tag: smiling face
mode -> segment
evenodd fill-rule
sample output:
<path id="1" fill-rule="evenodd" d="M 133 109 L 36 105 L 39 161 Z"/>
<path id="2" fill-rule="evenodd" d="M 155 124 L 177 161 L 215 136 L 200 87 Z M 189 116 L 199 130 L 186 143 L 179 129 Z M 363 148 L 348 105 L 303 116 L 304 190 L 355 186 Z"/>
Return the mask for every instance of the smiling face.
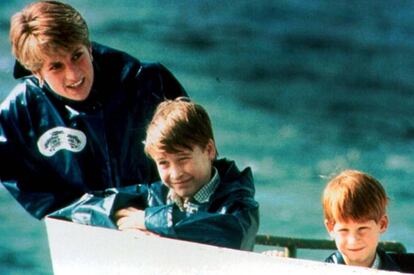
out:
<path id="1" fill-rule="evenodd" d="M 34 73 L 37 78 L 41 81 L 45 81 L 55 93 L 61 96 L 72 100 L 79 101 L 85 100 L 90 93 L 94 77 L 94 72 L 92 62 L 91 49 L 82 44 L 78 44 L 70 49 L 69 51 L 61 51 L 59 54 L 45 55 L 43 64 L 40 70 Z"/>
<path id="2" fill-rule="evenodd" d="M 169 153 L 161 151 L 155 151 L 151 153 L 151 157 L 155 160 L 159 174 L 164 184 L 173 189 L 177 195 L 183 199 L 187 199 L 192 198 L 201 188 L 211 180 L 212 162 L 216 156 L 214 142 L 211 140 L 207 145 L 205 149 L 203 149 L 198 146 L 193 146 L 191 150 L 184 148 L 177 153 Z"/>
<path id="3" fill-rule="evenodd" d="M 337 248 L 343 256 L 346 264 L 349 265 L 358 266 L 371 267 L 375 259 L 376 251 L 380 236 L 380 234 L 386 231 L 388 224 L 388 219 L 385 214 L 377 223 L 375 220 L 370 220 L 363 222 L 357 222 L 350 220 L 346 222 L 339 222 L 331 223 L 325 222 L 326 227 L 331 236 L 334 237 Z"/>

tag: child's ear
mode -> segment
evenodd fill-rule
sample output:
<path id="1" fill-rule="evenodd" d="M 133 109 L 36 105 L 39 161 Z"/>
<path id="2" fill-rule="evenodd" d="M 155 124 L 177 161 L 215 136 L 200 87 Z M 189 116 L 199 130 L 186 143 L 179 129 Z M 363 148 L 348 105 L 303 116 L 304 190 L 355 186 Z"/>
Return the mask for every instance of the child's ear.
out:
<path id="1" fill-rule="evenodd" d="M 332 237 L 333 230 L 334 224 L 332 221 L 327 221 L 329 220 L 325 219 L 324 222 L 326 228 L 328 232 L 331 236 Z"/>
<path id="2" fill-rule="evenodd" d="M 216 157 L 216 147 L 214 142 L 211 138 L 207 144 L 206 149 L 210 160 L 213 161 Z"/>
<path id="3" fill-rule="evenodd" d="M 93 61 L 92 48 L 92 46 L 89 46 L 88 49 L 89 54 L 91 59 L 91 61 Z"/>
<path id="4" fill-rule="evenodd" d="M 387 229 L 388 228 L 389 220 L 387 215 L 383 215 L 379 221 L 380 231 L 380 233 L 384 233 Z"/>

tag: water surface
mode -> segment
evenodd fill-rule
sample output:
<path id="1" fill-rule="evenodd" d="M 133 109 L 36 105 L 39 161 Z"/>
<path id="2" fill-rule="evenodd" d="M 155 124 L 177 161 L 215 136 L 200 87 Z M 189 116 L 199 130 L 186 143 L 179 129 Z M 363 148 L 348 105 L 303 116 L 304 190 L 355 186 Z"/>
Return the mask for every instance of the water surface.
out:
<path id="1" fill-rule="evenodd" d="M 414 213 L 412 209 L 414 168 L 413 140 L 414 136 L 414 80 L 414 2 L 377 0 L 367 1 L 300 1 L 294 0 L 253 2 L 249 1 L 132 1 L 74 1 L 66 1 L 79 9 L 89 23 L 93 40 L 124 50 L 145 61 L 160 61 L 172 71 L 195 100 L 204 105 L 211 115 L 220 155 L 236 160 L 240 167 L 251 166 L 256 180 L 257 198 L 261 206 L 261 233 L 302 238 L 329 238 L 323 226 L 320 195 L 328 176 L 345 168 L 359 169 L 370 173 L 382 182 L 390 198 L 389 213 L 391 224 L 383 239 L 402 241 L 410 252 L 414 252 Z M 0 254 L 2 274 L 52 274 L 44 224 L 28 216 L 4 189 L 0 189 Z M 11 76 L 12 59 L 7 38 L 9 16 L 30 1 L 15 1 L 0 2 L 0 95 L 3 99 L 15 83 Z M 321 260 L 327 255 L 327 251 L 318 253 L 299 253 L 300 257 Z"/>

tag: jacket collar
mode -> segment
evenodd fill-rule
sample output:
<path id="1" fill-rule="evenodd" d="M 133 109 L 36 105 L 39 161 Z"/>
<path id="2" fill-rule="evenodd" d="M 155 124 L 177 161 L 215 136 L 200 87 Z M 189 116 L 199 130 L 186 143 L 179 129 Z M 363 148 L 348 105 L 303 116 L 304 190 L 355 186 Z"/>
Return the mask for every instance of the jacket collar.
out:
<path id="1" fill-rule="evenodd" d="M 379 248 L 377 248 L 377 257 L 379 257 L 380 263 L 378 269 L 382 270 L 393 271 L 401 271 L 401 270 L 397 263 L 383 250 Z M 335 253 L 331 255 L 331 257 L 332 261 L 336 264 L 341 264 L 345 265 L 345 262 L 342 255 L 339 251 L 336 251 Z"/>

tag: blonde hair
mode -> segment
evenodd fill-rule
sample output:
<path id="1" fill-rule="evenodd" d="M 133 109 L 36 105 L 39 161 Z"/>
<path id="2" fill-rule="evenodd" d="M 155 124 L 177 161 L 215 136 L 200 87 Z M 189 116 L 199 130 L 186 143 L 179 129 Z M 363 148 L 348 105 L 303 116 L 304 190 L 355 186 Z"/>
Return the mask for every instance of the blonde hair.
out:
<path id="1" fill-rule="evenodd" d="M 149 125 L 146 132 L 145 149 L 146 154 L 151 156 L 151 152 L 156 151 L 162 151 L 170 153 L 176 153 L 180 151 L 184 148 L 192 150 L 195 145 L 203 149 L 205 148 L 210 140 L 214 141 L 213 131 L 210 119 L 206 111 L 201 105 L 193 103 L 187 97 L 180 97 L 174 100 L 167 100 L 159 104 Z"/>
<path id="2" fill-rule="evenodd" d="M 12 52 L 16 59 L 27 69 L 33 72 L 40 70 L 43 64 L 45 55 L 50 54 L 55 54 L 61 51 L 67 51 L 79 43 L 84 45 L 90 47 L 89 33 L 87 24 L 78 11 L 69 5 L 58 1 L 40 1 L 28 5 L 24 9 L 12 16 L 9 36 L 12 47 Z"/>
<path id="3" fill-rule="evenodd" d="M 385 191 L 379 181 L 369 175 L 356 170 L 345 170 L 332 179 L 327 185 L 323 193 L 322 199 L 322 203 L 325 219 L 330 223 L 334 223 L 337 221 L 346 221 L 350 220 L 357 221 L 362 221 L 375 220 L 377 223 L 385 213 L 386 215 L 386 208 L 388 201 Z"/>

